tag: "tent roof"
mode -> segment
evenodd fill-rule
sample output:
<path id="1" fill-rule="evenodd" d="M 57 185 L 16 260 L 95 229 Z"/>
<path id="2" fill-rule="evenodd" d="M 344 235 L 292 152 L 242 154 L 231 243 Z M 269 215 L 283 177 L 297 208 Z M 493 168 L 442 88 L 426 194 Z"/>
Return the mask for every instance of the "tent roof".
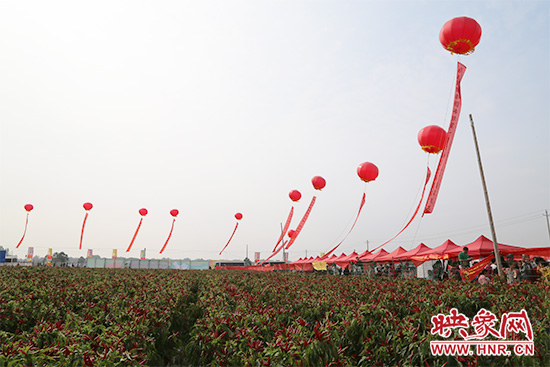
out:
<path id="1" fill-rule="evenodd" d="M 343 260 L 343 259 L 348 256 L 344 253 L 342 253 L 342 254 L 338 256 L 334 254 L 330 257 L 329 258 L 324 260 L 324 262 L 329 263 L 334 263 L 334 262 Z"/>
<path id="2" fill-rule="evenodd" d="M 484 236 L 482 235 L 473 242 L 462 247 L 468 247 L 468 254 L 471 256 L 486 256 L 491 254 L 494 250 L 493 242 Z M 498 244 L 499 250 L 500 253 L 505 254 L 510 253 L 514 251 L 521 251 L 522 247 L 513 246 L 502 244 Z"/>
<path id="3" fill-rule="evenodd" d="M 443 244 L 432 249 L 429 248 L 418 253 L 410 259 L 419 261 L 418 260 L 422 261 L 429 260 L 434 260 L 443 258 L 447 258 L 450 256 L 456 256 L 462 251 L 462 247 L 457 245 L 450 240 L 446 240 Z"/>
<path id="4" fill-rule="evenodd" d="M 538 247 L 536 248 L 525 248 L 514 250 L 510 253 L 516 254 L 521 253 L 519 254 L 524 254 L 533 256 L 550 257 L 550 247 Z"/>
<path id="5" fill-rule="evenodd" d="M 418 254 L 419 253 L 433 250 L 421 242 L 417 247 L 399 255 L 395 256 L 395 259 L 402 260 L 408 259 L 412 256 L 414 256 Z"/>
<path id="6" fill-rule="evenodd" d="M 338 260 L 342 261 L 340 260 L 350 261 L 354 261 L 357 259 L 355 258 L 359 256 L 355 251 L 341 259 Z"/>
<path id="7" fill-rule="evenodd" d="M 306 260 L 305 260 L 301 263 L 311 263 L 320 261 L 320 257 L 319 256 L 315 257 L 312 256 Z"/>
<path id="8" fill-rule="evenodd" d="M 360 260 L 365 261 L 378 261 L 377 258 L 383 256 L 387 255 L 388 253 L 386 250 L 382 249 L 381 248 L 378 252 L 374 253 L 370 253 L 365 256 L 361 257 L 360 256 Z"/>
<path id="9" fill-rule="evenodd" d="M 396 257 L 397 256 L 407 252 L 407 251 L 400 246 L 399 247 L 390 253 L 384 256 L 379 257 L 376 261 L 391 261 L 395 259 Z"/>
<path id="10" fill-rule="evenodd" d="M 350 254 L 345 256 L 340 257 L 336 260 L 333 262 L 339 265 L 340 267 L 345 268 L 348 266 L 350 261 L 355 261 L 358 255 L 355 251 Z"/>

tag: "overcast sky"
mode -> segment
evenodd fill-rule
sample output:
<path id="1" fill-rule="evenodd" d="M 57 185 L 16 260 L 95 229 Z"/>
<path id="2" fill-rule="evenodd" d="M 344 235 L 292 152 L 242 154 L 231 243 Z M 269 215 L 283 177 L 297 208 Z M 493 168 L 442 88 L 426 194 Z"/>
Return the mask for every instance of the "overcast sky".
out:
<path id="1" fill-rule="evenodd" d="M 291 228 L 295 228 L 314 194 L 318 198 L 306 225 L 290 251 L 290 260 L 327 251 L 341 240 L 354 221 L 364 189 L 368 199 L 356 227 L 337 252 L 365 251 L 395 236 L 410 217 L 420 197 L 428 156 L 418 146 L 417 132 L 427 125 L 449 126 L 457 60 L 468 66 L 462 82 L 463 108 L 434 213 L 416 219 L 403 234 L 384 248 L 389 251 L 401 246 L 409 250 L 422 242 L 433 248 L 449 239 L 462 246 L 482 235 L 491 236 L 468 114 L 474 116 L 499 243 L 531 247 L 548 246 L 550 242 L 544 211 L 550 206 L 550 1 L 174 1 L 0 1 L 0 245 L 23 257 L 31 245 L 41 257 L 50 249 L 84 257 L 88 248 L 106 258 L 117 248 L 120 256 L 139 256 L 139 250 L 147 247 L 147 257 L 241 259 L 260 250 L 263 259 L 271 253 L 292 203 L 287 193 L 294 188 L 302 192 Z M 474 54 L 458 58 L 443 49 L 437 36 L 445 21 L 460 15 L 477 19 L 484 32 Z M 365 185 L 356 174 L 356 167 L 366 160 L 379 166 L 379 179 Z M 92 202 L 82 250 L 78 250 L 85 202 Z M 149 209 L 130 254 L 125 252 L 140 219 L 139 208 Z M 170 230 L 173 208 L 180 210 L 170 242 L 162 255 L 158 254 Z M 222 256 L 217 256 L 234 229 L 236 211 L 244 216 L 232 241 Z M 14 250 L 24 231 L 26 203 L 34 204 L 23 245 Z M 312 189 L 311 177 L 321 174 L 328 183 L 322 193 Z M 434 173 L 438 158 L 432 155 L 428 161 Z"/>

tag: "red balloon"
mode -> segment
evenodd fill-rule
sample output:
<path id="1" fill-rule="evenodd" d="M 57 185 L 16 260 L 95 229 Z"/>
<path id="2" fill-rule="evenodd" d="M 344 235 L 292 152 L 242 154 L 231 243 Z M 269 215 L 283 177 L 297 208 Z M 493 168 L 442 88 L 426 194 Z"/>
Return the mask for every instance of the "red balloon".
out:
<path id="1" fill-rule="evenodd" d="M 474 52 L 476 46 L 479 44 L 482 31 L 480 26 L 474 19 L 467 17 L 458 17 L 452 19 L 445 23 L 440 32 L 439 37 L 440 41 L 444 48 L 452 53 L 463 54 L 470 54 Z"/>
<path id="2" fill-rule="evenodd" d="M 92 203 L 87 202 L 83 204 L 84 209 L 87 211 L 92 209 L 93 207 Z"/>
<path id="3" fill-rule="evenodd" d="M 430 125 L 420 130 L 418 134 L 418 141 L 422 149 L 423 150 L 428 153 L 433 153 L 437 154 L 444 149 L 446 142 L 447 133 L 444 129 L 436 125 Z"/>
<path id="4" fill-rule="evenodd" d="M 320 190 L 321 190 L 326 186 L 326 182 L 325 179 L 320 176 L 316 176 L 312 178 L 312 183 L 315 189 Z"/>
<path id="5" fill-rule="evenodd" d="M 24 209 L 28 212 L 32 211 L 34 207 L 33 206 L 32 204 L 26 204 L 24 207 Z"/>
<path id="6" fill-rule="evenodd" d="M 301 193 L 297 190 L 291 190 L 289 194 L 290 199 L 295 202 L 299 201 L 301 197 Z"/>
<path id="7" fill-rule="evenodd" d="M 176 217 L 179 213 L 180 212 L 176 209 L 174 209 L 170 211 L 170 214 L 174 217 Z"/>
<path id="8" fill-rule="evenodd" d="M 240 213 L 236 213 L 235 216 L 235 217 L 237 220 L 241 220 L 243 217 L 244 216 Z"/>
<path id="9" fill-rule="evenodd" d="M 289 230 L 287 234 L 290 238 L 293 238 L 294 237 L 296 233 L 295 230 Z"/>
<path id="10" fill-rule="evenodd" d="M 366 182 L 373 181 L 376 179 L 379 173 L 378 168 L 373 164 L 369 162 L 365 162 L 361 164 L 360 164 L 357 169 L 357 173 L 361 179 L 362 180 Z"/>
<path id="11" fill-rule="evenodd" d="M 143 216 L 145 216 L 149 213 L 148 212 L 146 208 L 143 208 L 139 209 L 139 214 Z"/>

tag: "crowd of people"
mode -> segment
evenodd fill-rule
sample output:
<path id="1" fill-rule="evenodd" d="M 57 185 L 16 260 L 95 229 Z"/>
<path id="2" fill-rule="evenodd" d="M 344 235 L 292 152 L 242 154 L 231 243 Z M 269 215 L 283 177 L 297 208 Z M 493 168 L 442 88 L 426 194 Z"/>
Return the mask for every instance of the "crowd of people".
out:
<path id="1" fill-rule="evenodd" d="M 550 283 L 550 270 L 549 263 L 541 257 L 534 257 L 532 260 L 529 255 L 522 255 L 519 261 L 514 261 L 514 255 L 510 254 L 505 257 L 501 255 L 501 261 L 502 269 L 508 283 L 512 284 L 524 281 L 532 282 L 541 281 Z M 458 259 L 454 259 L 449 260 L 445 270 L 440 260 L 434 264 L 433 276 L 434 280 L 453 279 L 459 281 L 463 280 L 459 271 L 468 268 L 472 265 L 473 259 L 467 254 L 468 250 L 466 247 L 459 255 Z M 492 282 L 498 275 L 498 271 L 495 257 L 490 262 L 477 277 L 476 281 L 481 284 L 486 284 Z"/>
<path id="2" fill-rule="evenodd" d="M 540 281 L 550 283 L 550 267 L 548 262 L 540 257 L 534 257 L 532 260 L 529 255 L 522 255 L 518 261 L 514 261 L 514 255 L 510 254 L 505 257 L 501 255 L 501 263 L 504 275 L 508 283 L 512 284 L 524 281 L 529 282 L 533 282 Z M 416 276 L 416 268 L 409 263 L 405 263 L 401 262 L 397 263 L 375 263 L 377 262 L 364 263 L 358 257 L 355 262 L 350 260 L 349 265 L 343 268 L 339 265 L 335 263 L 327 264 L 327 273 L 335 275 L 368 275 L 372 276 L 393 278 L 398 277 L 403 277 L 407 278 Z M 433 269 L 428 272 L 431 279 L 437 281 L 452 279 L 458 281 L 462 281 L 462 277 L 460 271 L 468 268 L 476 263 L 474 259 L 468 254 L 468 248 L 464 247 L 463 251 L 459 253 L 458 258 L 445 261 L 438 260 L 433 263 Z M 490 262 L 474 280 L 481 284 L 487 284 L 493 281 L 498 274 L 496 261 L 494 257 Z"/>

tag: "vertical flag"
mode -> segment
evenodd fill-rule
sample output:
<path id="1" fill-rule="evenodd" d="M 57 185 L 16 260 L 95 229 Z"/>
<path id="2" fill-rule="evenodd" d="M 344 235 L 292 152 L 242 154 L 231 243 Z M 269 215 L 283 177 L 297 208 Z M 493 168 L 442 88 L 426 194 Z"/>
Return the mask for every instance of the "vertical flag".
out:
<path id="1" fill-rule="evenodd" d="M 140 251 L 140 258 L 141 260 L 145 260 L 146 258 L 146 249 L 144 249 Z"/>
<path id="2" fill-rule="evenodd" d="M 446 165 L 455 133 L 461 110 L 462 101 L 461 100 L 461 91 L 460 84 L 463 76 L 466 70 L 466 66 L 458 62 L 457 69 L 456 84 L 453 108 L 450 124 L 448 129 L 445 147 L 440 158 L 429 195 L 426 204 L 423 214 L 427 214 L 432 213 L 436 201 Z"/>
<path id="3" fill-rule="evenodd" d="M 33 257 L 34 249 L 33 247 L 29 247 L 28 249 L 27 260 L 28 262 L 32 262 Z"/>
<path id="4" fill-rule="evenodd" d="M 294 236 L 289 240 L 287 246 L 286 244 L 286 249 L 288 249 L 294 242 L 304 226 L 311 212 L 316 200 L 316 196 L 313 196 L 312 200 L 311 200 L 310 204 L 301 220 L 296 228 Z"/>
<path id="5" fill-rule="evenodd" d="M 289 254 L 290 253 L 286 252 L 284 254 L 284 262 L 286 263 L 288 262 Z"/>
<path id="6" fill-rule="evenodd" d="M 113 249 L 112 254 L 112 258 L 115 259 L 117 258 L 117 249 Z"/>
<path id="7" fill-rule="evenodd" d="M 93 249 L 88 249 L 87 252 L 87 258 L 92 258 L 93 256 Z"/>
<path id="8" fill-rule="evenodd" d="M 260 261 L 260 252 L 255 252 L 254 255 L 254 262 L 256 263 Z"/>
<path id="9" fill-rule="evenodd" d="M 52 266 L 53 254 L 52 256 L 53 251 L 52 248 L 49 248 L 48 251 L 46 258 L 46 266 Z"/>

